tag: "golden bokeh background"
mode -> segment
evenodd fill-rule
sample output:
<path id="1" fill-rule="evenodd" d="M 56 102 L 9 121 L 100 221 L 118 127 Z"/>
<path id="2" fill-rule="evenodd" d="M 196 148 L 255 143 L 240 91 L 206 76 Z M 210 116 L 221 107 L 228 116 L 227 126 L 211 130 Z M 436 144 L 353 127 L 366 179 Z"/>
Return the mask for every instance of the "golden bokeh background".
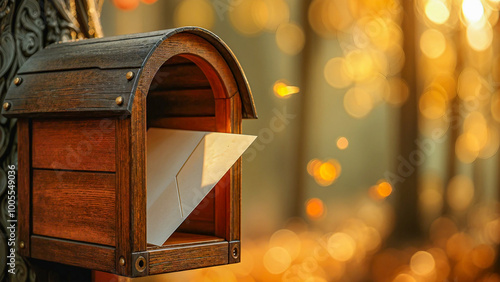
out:
<path id="1" fill-rule="evenodd" d="M 243 158 L 242 229 L 242 263 L 137 279 L 141 281 L 473 281 L 500 281 L 498 255 L 500 240 L 499 170 L 500 74 L 499 0 L 171 0 L 114 0 L 105 2 L 102 13 L 103 30 L 107 36 L 157 30 L 189 25 L 199 26 L 215 31 L 232 49 L 247 74 L 260 118 L 243 122 L 243 132 L 259 137 Z"/>

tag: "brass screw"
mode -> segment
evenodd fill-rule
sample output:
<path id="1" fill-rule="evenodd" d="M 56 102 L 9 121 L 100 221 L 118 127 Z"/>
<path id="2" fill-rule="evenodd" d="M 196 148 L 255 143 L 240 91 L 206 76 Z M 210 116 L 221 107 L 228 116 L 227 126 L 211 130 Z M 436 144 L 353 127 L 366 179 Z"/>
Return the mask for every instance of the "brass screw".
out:
<path id="1" fill-rule="evenodd" d="M 125 266 L 125 262 L 126 262 L 124 257 L 122 256 L 121 258 L 120 256 L 119 263 L 121 266 Z"/>
<path id="2" fill-rule="evenodd" d="M 11 108 L 11 104 L 9 102 L 5 102 L 3 105 L 4 110 L 6 110 L 6 111 L 10 109 Z"/>
<path id="3" fill-rule="evenodd" d="M 19 243 L 19 247 L 22 249 L 26 248 L 25 247 L 25 245 L 24 241 L 20 241 Z"/>
<path id="4" fill-rule="evenodd" d="M 126 76 L 127 80 L 131 80 L 133 79 L 135 75 L 134 72 L 130 71 L 126 73 Z"/>
<path id="5" fill-rule="evenodd" d="M 19 86 L 22 82 L 22 78 L 18 77 L 17 76 L 14 80 L 14 84 L 17 86 Z"/>
<path id="6" fill-rule="evenodd" d="M 118 96 L 115 100 L 116 104 L 118 105 L 122 105 L 124 101 L 123 97 L 122 96 Z"/>

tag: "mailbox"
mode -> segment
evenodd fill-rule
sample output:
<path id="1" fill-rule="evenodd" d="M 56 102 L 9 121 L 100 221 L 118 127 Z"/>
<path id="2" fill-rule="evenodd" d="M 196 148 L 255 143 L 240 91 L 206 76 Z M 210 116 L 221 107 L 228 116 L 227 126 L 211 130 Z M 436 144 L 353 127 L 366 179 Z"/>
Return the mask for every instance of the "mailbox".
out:
<path id="1" fill-rule="evenodd" d="M 134 277 L 240 262 L 240 219 L 241 159 L 235 163 L 211 191 L 162 246 L 147 244 L 146 208 L 147 190 L 147 128 L 163 128 L 232 133 L 241 133 L 242 118 L 257 118 L 251 93 L 242 69 L 231 51 L 217 36 L 207 30 L 191 27 L 156 32 L 85 40 L 51 45 L 32 56 L 22 67 L 9 88 L 3 105 L 2 114 L 10 118 L 18 118 L 18 225 L 18 245 L 23 256 Z"/>

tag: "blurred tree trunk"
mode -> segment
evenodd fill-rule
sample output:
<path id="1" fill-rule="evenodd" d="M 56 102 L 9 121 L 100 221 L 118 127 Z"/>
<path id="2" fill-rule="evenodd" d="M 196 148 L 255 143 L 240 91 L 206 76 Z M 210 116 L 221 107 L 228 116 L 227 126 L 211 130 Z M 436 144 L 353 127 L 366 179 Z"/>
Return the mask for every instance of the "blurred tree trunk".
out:
<path id="1" fill-rule="evenodd" d="M 4 99 L 7 90 L 17 72 L 27 59 L 45 46 L 51 43 L 79 38 L 96 37 L 102 36 L 101 26 L 99 20 L 99 13 L 103 0 L 0 0 L 0 98 Z M 6 237 L 7 215 L 6 202 L 7 190 L 6 171 L 8 165 L 17 164 L 17 151 L 16 120 L 0 116 L 0 200 L 2 208 L 0 214 L 1 234 L 4 240 L 0 240 L 0 280 L 5 281 L 74 281 L 90 280 L 91 275 L 89 270 L 33 260 L 28 261 L 16 254 L 16 271 L 14 275 L 7 273 L 6 260 L 7 244 Z"/>
<path id="2" fill-rule="evenodd" d="M 400 76 L 407 82 L 409 89 L 409 97 L 405 104 L 401 107 L 399 115 L 399 141 L 398 156 L 396 166 L 396 178 L 402 181 L 395 181 L 395 191 L 394 195 L 395 205 L 395 228 L 393 233 L 391 242 L 396 244 L 416 239 L 421 235 L 419 215 L 418 196 L 419 178 L 419 169 L 418 165 L 413 165 L 411 161 L 411 155 L 419 150 L 416 144 L 419 136 L 418 131 L 418 91 L 416 67 L 416 45 L 415 38 L 417 33 L 413 0 L 401 0 L 404 11 L 404 16 L 402 25 L 404 37 L 403 47 L 405 54 L 405 63 Z"/>

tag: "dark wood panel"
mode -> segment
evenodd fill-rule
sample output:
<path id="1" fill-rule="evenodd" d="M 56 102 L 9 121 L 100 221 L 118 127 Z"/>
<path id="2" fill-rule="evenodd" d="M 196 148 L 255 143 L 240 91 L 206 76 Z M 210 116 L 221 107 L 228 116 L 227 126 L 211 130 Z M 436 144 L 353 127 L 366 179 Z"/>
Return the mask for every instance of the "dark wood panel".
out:
<path id="1" fill-rule="evenodd" d="M 34 169 L 33 174 L 33 200 L 32 204 L 33 234 L 93 243 L 114 246 L 116 241 L 115 178 L 115 173 L 98 173 L 40 170 Z"/>
<path id="2" fill-rule="evenodd" d="M 18 231 L 18 243 L 24 242 L 24 248 L 18 248 L 20 255 L 29 256 L 30 252 L 30 207 L 31 195 L 30 183 L 31 175 L 30 171 L 31 165 L 30 138 L 30 121 L 27 119 L 19 119 L 17 124 L 18 134 L 18 171 L 19 175 L 18 180 L 18 212 L 17 216 L 19 228 Z"/>
<path id="3" fill-rule="evenodd" d="M 24 64 L 20 70 L 19 74 L 37 72 L 89 68 L 135 68 L 141 67 L 149 52 L 165 33 L 165 31 L 155 31 L 157 32 L 94 39 L 90 39 L 51 45 L 46 48 L 39 51 L 39 53 L 30 60 L 29 64 Z"/>
<path id="4" fill-rule="evenodd" d="M 167 272 L 177 271 L 203 267 L 219 265 L 228 263 L 228 242 L 222 242 L 185 246 L 174 247 L 163 250 L 153 250 L 149 251 L 149 274 L 157 274 Z"/>
<path id="5" fill-rule="evenodd" d="M 171 117 L 167 118 L 159 118 L 148 121 L 148 126 L 151 127 L 165 128 L 174 129 L 195 130 L 202 131 L 214 131 L 215 127 L 215 117 Z"/>
<path id="6" fill-rule="evenodd" d="M 113 248 L 69 241 L 33 235 L 31 238 L 32 243 L 31 252 L 31 256 L 36 259 L 51 261 L 96 270 L 111 271 L 115 271 L 115 249 Z"/>
<path id="7" fill-rule="evenodd" d="M 198 234 L 215 235 L 215 188 L 209 192 L 196 208 L 179 227 L 177 231 L 181 232 L 196 233 Z"/>
<path id="8" fill-rule="evenodd" d="M 38 168 L 43 168 L 73 170 L 108 171 L 112 172 L 116 170 L 115 147 L 115 120 L 103 119 L 96 119 L 94 120 L 37 120 L 33 121 L 33 167 Z"/>
<path id="9" fill-rule="evenodd" d="M 210 84 L 207 78 L 201 69 L 194 63 L 184 64 L 173 65 L 167 64 L 162 66 L 155 75 L 151 84 L 150 89 L 153 90 L 184 89 L 210 88 Z"/>
<path id="10" fill-rule="evenodd" d="M 215 116 L 215 102 L 213 94 L 210 89 L 191 89 L 187 90 L 154 91 L 153 91 L 148 94 L 148 102 L 147 107 L 148 115 L 148 119 L 159 117 L 182 117 L 211 116 Z"/>
<path id="11" fill-rule="evenodd" d="M 11 108 L 3 113 L 11 117 L 20 116 L 37 116 L 72 115 L 80 117 L 87 116 L 94 116 L 98 113 L 102 115 L 120 115 L 129 113 L 128 108 L 130 98 L 134 90 L 134 81 L 126 80 L 126 73 L 130 71 L 137 73 L 139 69 L 114 69 L 110 70 L 92 69 L 83 69 L 58 72 L 53 72 L 19 75 L 23 82 L 18 86 L 11 85 L 4 101 L 11 103 Z M 123 96 L 123 104 L 117 105 L 115 99 L 119 96 Z"/>
<path id="12" fill-rule="evenodd" d="M 117 273 L 121 275 L 130 275 L 130 268 L 128 264 L 122 265 L 119 264 L 120 257 L 128 258 L 131 251 L 131 246 L 130 242 L 131 238 L 130 225 L 131 227 L 130 209 L 130 166 L 131 162 L 130 157 L 130 119 L 116 120 L 116 146 L 117 150 L 116 159 L 116 185 L 117 189 L 116 198 L 116 234 L 117 238 L 116 265 Z"/>

